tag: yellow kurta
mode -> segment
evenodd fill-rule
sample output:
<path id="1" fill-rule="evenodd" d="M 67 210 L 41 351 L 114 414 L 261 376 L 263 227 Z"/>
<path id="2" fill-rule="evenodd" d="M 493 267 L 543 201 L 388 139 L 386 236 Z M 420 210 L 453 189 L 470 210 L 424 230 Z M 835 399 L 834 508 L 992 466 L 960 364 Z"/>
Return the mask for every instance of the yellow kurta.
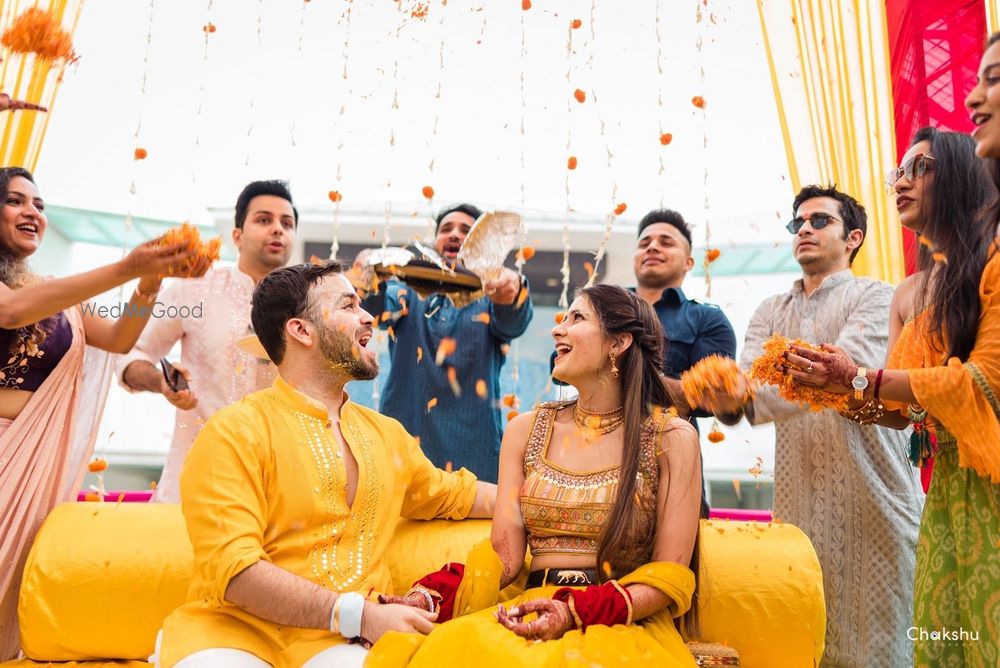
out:
<path id="1" fill-rule="evenodd" d="M 398 518 L 429 519 L 437 517 L 459 519 L 468 516 L 475 498 L 475 477 L 465 469 L 451 474 L 434 467 L 411 436 L 394 420 L 346 400 L 340 412 L 341 431 L 359 466 L 358 488 L 353 507 L 347 505 L 345 468 L 326 408 L 278 378 L 272 387 L 250 395 L 215 414 L 201 430 L 186 461 L 181 480 L 182 509 L 194 551 L 194 571 L 187 601 L 164 621 L 161 664 L 168 667 L 193 652 L 216 646 L 246 650 L 277 666 L 298 666 L 321 650 L 345 641 L 327 631 L 282 627 L 263 620 L 225 601 L 224 595 L 231 578 L 261 558 L 337 592 L 357 591 L 367 596 L 393 589 L 384 556 Z"/>

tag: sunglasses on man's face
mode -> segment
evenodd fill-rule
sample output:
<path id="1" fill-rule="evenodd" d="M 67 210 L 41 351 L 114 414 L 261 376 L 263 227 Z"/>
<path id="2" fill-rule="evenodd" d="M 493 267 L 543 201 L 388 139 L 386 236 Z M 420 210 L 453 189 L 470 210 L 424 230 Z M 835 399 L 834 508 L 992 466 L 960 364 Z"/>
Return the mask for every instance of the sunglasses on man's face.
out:
<path id="1" fill-rule="evenodd" d="M 891 193 L 899 179 L 905 176 L 908 180 L 912 181 L 916 178 L 920 178 L 924 176 L 927 171 L 933 170 L 934 157 L 927 155 L 918 153 L 904 161 L 899 167 L 889 171 L 886 177 L 885 182 L 887 189 Z"/>
<path id="2" fill-rule="evenodd" d="M 821 230 L 833 221 L 839 221 L 839 219 L 831 215 L 823 213 L 815 213 L 804 217 L 800 216 L 793 219 L 786 225 L 786 229 L 792 234 L 798 234 L 805 223 L 809 222 L 811 226 L 814 230 Z"/>

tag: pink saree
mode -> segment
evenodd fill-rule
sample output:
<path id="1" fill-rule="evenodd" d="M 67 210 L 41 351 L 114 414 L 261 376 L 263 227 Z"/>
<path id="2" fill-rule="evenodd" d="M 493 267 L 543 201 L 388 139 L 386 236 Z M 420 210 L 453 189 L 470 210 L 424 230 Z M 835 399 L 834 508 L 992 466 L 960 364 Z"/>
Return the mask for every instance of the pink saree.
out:
<path id="1" fill-rule="evenodd" d="M 75 498 L 75 491 L 81 484 L 93 448 L 110 379 L 109 354 L 86 346 L 81 311 L 75 307 L 64 312 L 73 330 L 72 344 L 62 359 L 16 418 L 0 425 L 0 662 L 17 657 L 20 646 L 16 611 L 22 571 L 34 537 L 44 519 L 55 505 Z"/>

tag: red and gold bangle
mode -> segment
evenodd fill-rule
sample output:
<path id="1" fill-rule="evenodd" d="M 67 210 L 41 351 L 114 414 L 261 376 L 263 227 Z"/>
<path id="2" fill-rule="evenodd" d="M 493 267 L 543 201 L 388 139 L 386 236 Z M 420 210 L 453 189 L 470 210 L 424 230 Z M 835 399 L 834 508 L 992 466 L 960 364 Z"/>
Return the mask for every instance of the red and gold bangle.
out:
<path id="1" fill-rule="evenodd" d="M 583 622 L 575 608 L 575 600 L 571 595 L 567 602 L 571 613 L 575 623 L 575 629 L 584 630 L 584 626 Z"/>
<path id="2" fill-rule="evenodd" d="M 625 600 L 628 611 L 627 619 L 625 623 L 627 625 L 631 624 L 633 620 L 633 616 L 634 612 L 631 597 L 627 590 L 616 580 L 610 580 L 609 582 L 621 595 Z"/>

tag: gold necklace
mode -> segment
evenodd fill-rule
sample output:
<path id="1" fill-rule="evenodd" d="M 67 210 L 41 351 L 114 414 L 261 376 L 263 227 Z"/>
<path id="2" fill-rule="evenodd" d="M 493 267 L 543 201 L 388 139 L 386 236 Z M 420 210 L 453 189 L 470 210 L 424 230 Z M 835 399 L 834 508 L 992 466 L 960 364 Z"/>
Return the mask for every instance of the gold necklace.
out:
<path id="1" fill-rule="evenodd" d="M 623 406 L 608 412 L 600 413 L 596 413 L 584 410 L 578 402 L 574 405 L 573 414 L 574 422 L 579 428 L 590 431 L 595 431 L 603 435 L 611 432 L 620 427 L 624 421 L 624 411 Z"/>

